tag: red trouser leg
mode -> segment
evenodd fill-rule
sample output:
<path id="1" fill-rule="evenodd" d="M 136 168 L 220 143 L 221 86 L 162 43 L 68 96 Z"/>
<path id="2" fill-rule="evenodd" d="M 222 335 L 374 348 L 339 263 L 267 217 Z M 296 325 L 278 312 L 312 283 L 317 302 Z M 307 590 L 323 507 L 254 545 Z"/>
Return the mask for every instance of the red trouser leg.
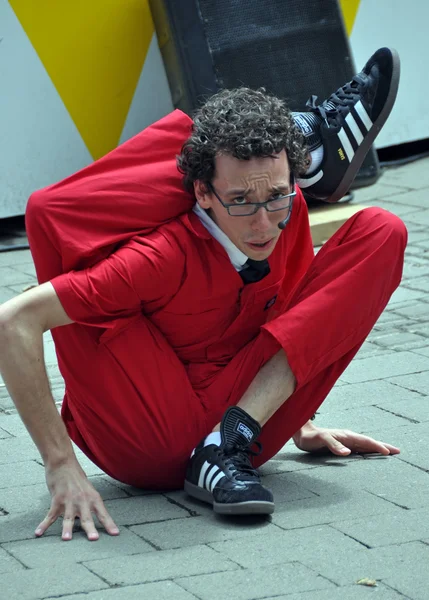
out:
<path id="1" fill-rule="evenodd" d="M 398 217 L 382 209 L 368 208 L 351 217 L 324 246 L 314 259 L 310 267 L 283 313 L 264 327 L 262 334 L 234 358 L 208 392 L 212 398 L 228 396 L 228 405 L 237 403 L 260 368 L 276 351 L 271 340 L 265 339 L 271 334 L 285 351 L 291 368 L 297 380 L 295 392 L 280 408 L 264 427 L 260 438 L 264 452 L 254 461 L 257 466 L 270 459 L 317 410 L 337 380 L 355 355 L 384 309 L 391 295 L 400 283 L 407 237 L 405 225 Z M 219 406 L 213 421 L 219 420 L 226 406 Z"/>

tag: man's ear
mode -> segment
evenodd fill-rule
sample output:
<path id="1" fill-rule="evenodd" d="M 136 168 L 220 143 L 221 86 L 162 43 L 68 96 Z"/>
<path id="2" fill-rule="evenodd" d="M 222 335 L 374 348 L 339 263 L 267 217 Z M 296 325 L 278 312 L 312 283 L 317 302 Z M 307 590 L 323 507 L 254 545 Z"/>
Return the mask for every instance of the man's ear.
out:
<path id="1" fill-rule="evenodd" d="M 194 193 L 197 200 L 200 206 L 204 209 L 208 209 L 212 207 L 212 202 L 210 197 L 210 193 L 206 184 L 200 180 L 195 180 L 193 186 L 194 184 Z"/>

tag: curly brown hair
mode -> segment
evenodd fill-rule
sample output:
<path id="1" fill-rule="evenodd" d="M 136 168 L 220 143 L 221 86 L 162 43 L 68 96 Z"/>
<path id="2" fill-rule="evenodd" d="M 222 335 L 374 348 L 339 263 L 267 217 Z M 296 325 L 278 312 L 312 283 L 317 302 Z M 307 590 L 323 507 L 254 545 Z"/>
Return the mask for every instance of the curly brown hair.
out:
<path id="1" fill-rule="evenodd" d="M 213 96 L 196 112 L 191 136 L 184 144 L 177 159 L 178 170 L 184 175 L 184 185 L 187 190 L 193 191 L 193 181 L 200 180 L 207 184 L 213 180 L 215 169 L 215 157 L 220 153 L 226 153 L 243 160 L 248 160 L 253 157 L 268 157 L 285 149 L 292 174 L 298 175 L 307 169 L 307 149 L 303 135 L 295 123 L 291 113 L 282 100 L 266 93 L 264 87 L 254 90 L 244 87 L 230 90 L 223 90 Z"/>

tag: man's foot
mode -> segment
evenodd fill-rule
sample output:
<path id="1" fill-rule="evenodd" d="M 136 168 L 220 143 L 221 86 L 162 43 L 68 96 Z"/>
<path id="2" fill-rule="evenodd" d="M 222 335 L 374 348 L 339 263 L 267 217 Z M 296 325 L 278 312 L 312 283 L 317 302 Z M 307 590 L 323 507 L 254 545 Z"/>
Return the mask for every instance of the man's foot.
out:
<path id="1" fill-rule="evenodd" d="M 318 97 L 314 96 L 306 103 L 312 113 L 322 119 L 320 126 L 320 134 L 323 146 L 323 159 L 318 169 L 297 179 L 298 185 L 311 197 L 333 203 L 337 201 L 347 193 L 366 155 L 390 113 L 396 98 L 400 73 L 400 60 L 396 51 L 388 48 L 381 48 L 370 58 L 360 73 L 320 104 L 316 104 Z"/>
<path id="2" fill-rule="evenodd" d="M 260 476 L 252 466 L 249 457 L 256 454 L 250 448 L 260 434 L 261 429 L 259 424 L 243 410 L 238 407 L 230 407 L 223 417 L 220 429 L 221 439 L 220 446 L 212 444 L 204 446 L 204 440 L 199 444 L 190 460 L 187 470 L 184 489 L 191 496 L 208 503 L 212 504 L 215 512 L 223 514 L 239 515 L 254 514 L 271 514 L 274 510 L 273 494 L 261 484 Z"/>

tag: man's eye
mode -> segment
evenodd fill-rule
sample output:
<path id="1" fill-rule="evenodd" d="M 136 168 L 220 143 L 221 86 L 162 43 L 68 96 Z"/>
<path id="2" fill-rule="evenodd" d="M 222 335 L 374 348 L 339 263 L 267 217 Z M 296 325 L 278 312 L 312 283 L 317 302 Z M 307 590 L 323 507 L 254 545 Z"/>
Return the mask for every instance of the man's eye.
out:
<path id="1" fill-rule="evenodd" d="M 277 200 L 281 199 L 285 197 L 285 194 L 282 192 L 277 192 L 279 193 L 275 193 L 270 197 L 270 201 L 273 200 Z"/>
<path id="2" fill-rule="evenodd" d="M 235 197 L 233 201 L 234 204 L 239 205 L 247 204 L 246 198 L 244 197 Z"/>

